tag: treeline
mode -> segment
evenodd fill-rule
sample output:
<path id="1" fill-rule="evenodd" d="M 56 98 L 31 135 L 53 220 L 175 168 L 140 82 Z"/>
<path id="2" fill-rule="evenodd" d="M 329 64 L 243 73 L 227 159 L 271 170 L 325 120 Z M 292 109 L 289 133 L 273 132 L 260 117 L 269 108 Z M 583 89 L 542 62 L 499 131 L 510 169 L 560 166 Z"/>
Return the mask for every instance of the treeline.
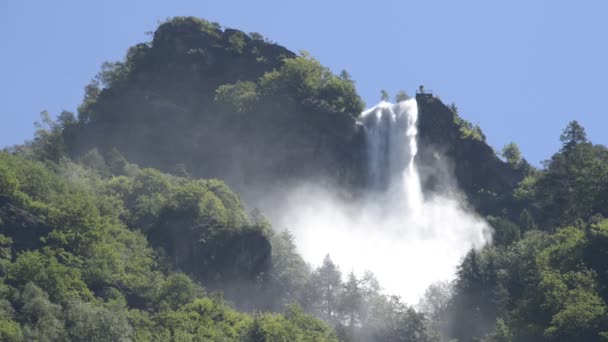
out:
<path id="1" fill-rule="evenodd" d="M 209 295 L 196 279 L 213 279 L 215 284 L 243 279 L 256 272 L 251 260 L 238 260 L 218 254 L 234 252 L 226 243 L 235 237 L 248 238 L 253 231 L 263 237 L 270 233 L 265 228 L 258 226 L 243 212 L 237 197 L 219 181 L 198 181 L 164 175 L 154 170 L 140 170 L 132 164 L 127 167 L 134 174 L 104 178 L 92 170 L 65 160 L 60 164 L 49 164 L 2 152 L 0 158 L 0 340 L 8 341 L 237 341 L 293 340 L 298 341 L 335 341 L 335 335 L 325 323 L 304 314 L 298 306 L 283 307 L 283 314 L 262 313 L 249 315 L 237 312 L 225 303 L 221 295 Z M 171 219 L 183 220 L 181 225 Z M 96 159 L 89 155 L 89 163 Z M 181 214 L 191 215 L 182 219 Z"/>
<path id="2" fill-rule="evenodd" d="M 353 138 L 354 122 L 363 105 L 347 72 L 336 75 L 306 54 L 297 57 L 285 49 L 262 39 L 258 34 L 247 34 L 198 19 L 177 17 L 160 25 L 152 42 L 133 46 L 123 62 L 105 64 L 97 79 L 89 85 L 77 114 L 62 112 L 54 122 L 46 113 L 31 142 L 0 152 L 0 338 L 7 341 L 413 341 L 600 341 L 607 339 L 608 269 L 604 261 L 608 251 L 608 149 L 588 142 L 583 128 L 574 121 L 561 134 L 562 148 L 538 170 L 527 163 L 514 144 L 502 151 L 510 168 L 526 176 L 517 186 L 502 194 L 482 189 L 468 197 L 495 230 L 493 246 L 470 252 L 460 264 L 455 282 L 432 285 L 417 310 L 384 293 L 371 272 L 360 277 L 342 274 L 329 257 L 314 270 L 299 255 L 290 232 L 275 232 L 260 212 L 247 213 L 239 197 L 220 180 L 197 178 L 204 174 L 252 183 L 252 175 L 268 177 L 303 174 L 323 168 L 341 179 L 357 179 L 357 154 L 362 145 Z M 460 139 L 484 141 L 482 131 L 459 117 L 452 107 Z"/>
<path id="3" fill-rule="evenodd" d="M 430 329 L 429 320 L 396 297 L 385 295 L 371 271 L 359 279 L 352 273 L 345 278 L 328 256 L 320 267 L 312 271 L 297 252 L 293 237 L 289 231 L 275 232 L 259 211 L 246 213 L 240 199 L 220 180 L 192 178 L 185 170 L 176 169 L 178 176 L 141 168 L 129 162 L 116 150 L 103 154 L 94 148 L 74 163 L 61 150 L 61 125 L 45 117 L 31 142 L 8 149 L 0 155 L 0 231 L 4 257 L 2 279 L 5 308 L 3 336 L 12 341 L 30 340 L 46 336 L 46 340 L 153 341 L 227 340 L 264 341 L 300 340 L 307 341 L 435 341 L 439 337 Z M 35 296 L 33 300 L 42 300 L 49 311 L 30 313 L 23 296 Z M 237 313 L 234 308 L 255 314 Z M 80 315 L 84 321 L 75 321 Z"/>
<path id="4" fill-rule="evenodd" d="M 440 284 L 429 289 L 422 306 L 433 323 L 433 327 L 446 338 L 453 338 L 459 341 L 605 341 L 608 337 L 608 268 L 605 261 L 608 254 L 608 207 L 608 149 L 601 145 L 595 145 L 588 141 L 583 127 L 573 120 L 566 128 L 560 138 L 563 144 L 561 150 L 544 163 L 543 169 L 531 169 L 512 144 L 507 150 L 506 156 L 514 167 L 526 167 L 527 176 L 511 194 L 509 205 L 502 207 L 502 215 L 488 217 L 495 230 L 495 244 L 478 251 L 470 251 L 459 267 L 457 278 L 453 284 Z"/>
<path id="5" fill-rule="evenodd" d="M 416 311 L 413 307 L 403 303 L 399 297 L 384 294 L 378 281 L 372 273 L 368 271 L 360 279 L 352 272 L 345 277 L 327 255 L 322 264 L 311 275 L 304 288 L 303 294 L 299 302 L 305 310 L 330 323 L 335 327 L 337 335 L 341 341 L 381 341 L 385 342 L 394 341 L 410 341 L 425 342 L 438 341 L 439 336 L 432 328 L 429 321 L 425 315 Z"/>
<path id="6" fill-rule="evenodd" d="M 215 173 L 226 175 L 232 166 L 223 165 L 222 153 L 205 150 L 225 140 L 231 147 L 237 142 L 263 149 L 276 145 L 264 131 L 279 131 L 282 124 L 299 129 L 312 118 L 333 118 L 357 116 L 364 107 L 347 72 L 336 76 L 307 54 L 297 57 L 287 50 L 251 35 L 193 18 L 175 18 L 162 24 L 155 33 L 153 42 L 132 47 L 123 62 L 105 63 L 98 77 L 85 88 L 85 98 L 76 115 L 65 110 L 53 121 L 45 111 L 32 141 L 6 149 L 2 162 L 11 186 L 3 195 L 1 232 L 6 239 L 7 265 L 24 264 L 22 255 L 33 253 L 45 264 L 48 259 L 75 273 L 71 278 L 80 279 L 78 300 L 96 310 L 103 307 L 123 310 L 108 315 L 123 318 L 121 333 L 102 337 L 111 340 L 299 340 L 370 340 L 387 341 L 430 336 L 423 317 L 395 298 L 384 295 L 372 274 L 343 283 L 338 269 L 333 269 L 331 288 L 327 289 L 325 266 L 314 271 L 299 257 L 290 232 L 274 232 L 260 212 L 246 213 L 240 199 L 222 181 L 196 178 L 199 174 Z M 31 282 L 54 307 L 57 335 L 49 340 L 78 339 L 67 314 L 75 291 L 56 297 L 48 282 L 28 273 L 11 276 L 7 270 L 5 283 L 11 290 L 6 297 L 12 338 L 30 340 L 35 321 L 22 318 L 23 304 L 16 299 Z M 201 327 L 197 322 L 159 321 L 170 311 L 180 311 L 200 298 L 216 304 L 213 322 Z M 12 196 L 29 196 L 58 213 L 68 212 L 71 218 L 53 221 Z M 180 78 L 180 84 L 189 86 L 188 91 L 177 91 L 169 85 L 175 74 L 191 74 L 192 62 L 204 78 Z M 126 159 L 123 153 L 170 171 L 171 175 L 151 168 L 140 168 Z M 224 310 L 238 317 L 235 329 L 212 329 L 210 325 L 227 325 Z M 169 111 L 178 126 L 168 132 L 164 117 Z M 254 166 L 260 162 L 243 161 L 250 174 L 265 174 Z M 82 340 L 100 339 L 105 326 L 87 334 Z M 336 332 L 304 313 L 300 307 L 337 328 Z M 231 307 L 248 312 L 282 312 L 286 314 L 237 314 Z M 138 237 L 138 244 L 120 239 L 124 235 Z M 20 178 L 33 173 L 30 168 L 38 170 L 41 178 Z M 227 73 L 222 65 L 233 65 L 234 73 Z M 406 329 L 407 325 L 416 326 L 416 333 Z M 186 42 L 186 51 L 176 41 Z M 205 310 L 199 319 L 209 319 Z M 248 151 L 249 157 L 261 154 Z M 24 215 L 9 216 L 15 211 Z"/>

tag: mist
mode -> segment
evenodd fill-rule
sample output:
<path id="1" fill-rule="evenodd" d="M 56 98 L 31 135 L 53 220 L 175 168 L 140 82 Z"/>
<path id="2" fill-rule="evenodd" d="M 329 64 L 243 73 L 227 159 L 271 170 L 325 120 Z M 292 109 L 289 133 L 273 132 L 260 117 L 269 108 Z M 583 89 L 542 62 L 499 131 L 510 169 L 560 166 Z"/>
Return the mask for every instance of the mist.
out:
<path id="1" fill-rule="evenodd" d="M 454 278 L 457 265 L 471 248 L 479 248 L 491 242 L 491 228 L 485 221 L 468 209 L 463 196 L 453 187 L 440 194 L 426 194 L 422 191 L 416 163 L 417 143 L 416 135 L 417 107 L 414 99 L 394 104 L 384 102 L 364 112 L 361 117 L 367 135 L 370 184 L 364 195 L 357 198 L 343 196 L 340 190 L 313 183 L 303 183 L 290 189 L 280 203 L 272 208 L 266 209 L 276 226 L 289 229 L 295 236 L 299 251 L 306 261 L 316 267 L 328 253 L 344 274 L 352 271 L 360 277 L 367 269 L 375 274 L 386 293 L 397 295 L 410 304 L 417 303 L 429 285 L 441 281 L 448 281 Z M 452 179 L 443 179 L 442 184 L 456 184 Z"/>

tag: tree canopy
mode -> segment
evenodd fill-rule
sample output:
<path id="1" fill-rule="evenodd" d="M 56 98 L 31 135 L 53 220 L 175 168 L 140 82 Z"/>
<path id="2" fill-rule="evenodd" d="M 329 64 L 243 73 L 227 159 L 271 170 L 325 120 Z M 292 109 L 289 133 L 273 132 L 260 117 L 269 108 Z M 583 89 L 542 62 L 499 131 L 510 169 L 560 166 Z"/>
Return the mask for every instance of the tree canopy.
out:
<path id="1" fill-rule="evenodd" d="M 491 183 L 475 175 L 463 174 L 457 181 L 468 180 L 477 190 L 464 194 L 493 230 L 493 244 L 470 250 L 457 266 L 455 280 L 431 285 L 417 307 L 385 292 L 372 272 L 344 274 L 328 254 L 317 268 L 304 262 L 290 230 L 275 230 L 258 209 L 251 211 L 227 184 L 228 171 L 241 171 L 235 178 L 247 185 L 253 173 L 272 178 L 281 171 L 300 175 L 322 168 L 342 179 L 356 179 L 355 169 L 364 158 L 353 152 L 363 141 L 355 119 L 364 106 L 347 71 L 336 74 L 305 52 L 298 56 L 255 33 L 246 34 L 196 17 L 176 17 L 161 23 L 150 42 L 133 45 L 122 61 L 104 63 L 97 77 L 87 86 L 77 114 L 64 111 L 55 120 L 44 110 L 31 141 L 0 151 L 0 340 L 7 341 L 339 341 L 349 342 L 428 341 L 607 341 L 608 330 L 608 148 L 590 141 L 580 123 L 571 120 L 559 137 L 562 147 L 538 168 L 529 164 L 513 141 L 502 149 L 502 162 L 486 143 L 482 129 L 461 117 L 455 104 L 447 107 L 431 96 L 426 99 L 446 113 L 447 122 L 428 120 L 460 147 L 458 156 L 472 160 L 494 178 L 505 170 L 519 178 L 498 190 L 478 185 Z M 402 102 L 410 97 L 401 90 L 394 99 Z M 293 161 L 303 154 L 309 159 L 296 165 Z M 441 151 L 433 151 L 433 160 L 441 161 Z M 359 192 L 345 188 L 351 198 L 355 199 Z M 386 102 L 390 95 L 382 89 L 380 98 Z"/>

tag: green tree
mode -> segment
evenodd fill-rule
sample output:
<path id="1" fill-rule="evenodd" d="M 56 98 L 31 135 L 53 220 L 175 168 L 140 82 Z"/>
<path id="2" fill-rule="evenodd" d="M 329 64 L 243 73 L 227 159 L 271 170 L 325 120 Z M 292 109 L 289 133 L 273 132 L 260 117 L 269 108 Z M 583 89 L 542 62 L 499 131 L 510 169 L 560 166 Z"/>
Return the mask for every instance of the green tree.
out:
<path id="1" fill-rule="evenodd" d="M 83 101 L 78 108 L 78 118 L 79 122 L 84 123 L 88 123 L 91 117 L 91 105 L 95 104 L 101 93 L 101 89 L 99 80 L 93 79 L 85 88 L 85 93 Z"/>
<path id="2" fill-rule="evenodd" d="M 341 295 L 342 289 L 341 273 L 337 265 L 333 263 L 329 255 L 324 258 L 323 264 L 316 269 L 311 276 L 307 286 L 307 298 L 305 298 L 305 305 L 312 307 L 314 312 L 320 317 L 327 322 L 336 322 L 338 317 L 339 299 Z"/>
<path id="3" fill-rule="evenodd" d="M 260 94 L 267 96 L 285 95 L 301 103 L 309 101 L 315 102 L 322 101 L 328 105 L 336 112 L 342 112 L 357 116 L 363 111 L 363 103 L 356 91 L 353 81 L 344 75 L 340 77 L 333 75 L 331 71 L 322 65 L 308 54 L 304 52 L 300 57 L 285 59 L 280 69 L 264 74 L 258 84 Z"/>
<path id="4" fill-rule="evenodd" d="M 15 261 L 11 266 L 7 277 L 7 281 L 12 284 L 17 285 L 27 286 L 29 290 L 27 294 L 39 296 L 40 292 L 33 286 L 38 286 L 46 290 L 44 296 L 50 296 L 50 299 L 54 301 L 64 303 L 74 298 L 83 298 L 88 299 L 92 298 L 92 294 L 82 279 L 81 271 L 78 266 L 78 262 L 73 255 L 63 252 L 46 249 L 41 253 L 39 250 L 25 252 L 19 255 Z M 71 266 L 67 266 L 59 261 L 57 257 L 64 259 L 67 264 L 71 263 Z M 31 282 L 34 285 L 27 285 Z"/>
<path id="5" fill-rule="evenodd" d="M 238 83 L 227 85 L 223 85 L 217 88 L 215 97 L 215 101 L 223 105 L 224 105 L 238 113 L 246 112 L 252 109 L 258 98 L 257 87 L 255 83 L 247 81 L 243 82 L 239 81 Z"/>
<path id="6" fill-rule="evenodd" d="M 279 233 L 273 235 L 271 240 L 272 244 L 272 261 L 271 280 L 269 286 L 273 297 L 277 302 L 274 307 L 281 307 L 286 304 L 295 302 L 301 294 L 311 273 L 308 266 L 301 256 L 297 253 L 294 236 L 287 229 Z"/>
<path id="7" fill-rule="evenodd" d="M 85 155 L 80 158 L 80 163 L 87 167 L 88 167 L 98 172 L 102 175 L 108 175 L 109 171 L 105 160 L 97 148 L 95 148 L 88 151 Z"/>
<path id="8" fill-rule="evenodd" d="M 129 164 L 125 157 L 115 148 L 113 148 L 108 151 L 106 158 L 108 169 L 111 174 L 115 176 L 127 174 Z"/>
<path id="9" fill-rule="evenodd" d="M 482 254 L 472 249 L 463 260 L 457 271 L 458 278 L 454 286 L 455 297 L 450 310 L 455 315 L 450 325 L 452 336 L 461 340 L 470 340 L 474 338 L 480 338 L 486 335 L 492 328 L 495 322 L 496 316 L 496 302 L 494 299 L 494 294 L 496 290 L 496 266 L 492 255 Z"/>
<path id="10" fill-rule="evenodd" d="M 453 102 L 449 105 L 449 109 L 451 110 L 455 117 L 459 117 L 459 110 L 455 102 Z"/>
<path id="11" fill-rule="evenodd" d="M 523 209 L 520 214 L 519 219 L 519 226 L 522 228 L 523 232 L 534 230 L 538 228 L 534 218 L 531 214 L 527 209 Z"/>
<path id="12" fill-rule="evenodd" d="M 23 333 L 20 325 L 16 322 L 8 319 L 0 318 L 0 340 L 7 342 L 23 342 L 24 340 Z"/>
<path id="13" fill-rule="evenodd" d="M 0 194 L 11 197 L 15 194 L 19 186 L 18 178 L 13 169 L 6 165 L 0 162 Z"/>
<path id="14" fill-rule="evenodd" d="M 343 289 L 340 300 L 339 309 L 340 315 L 344 321 L 348 324 L 348 327 L 352 329 L 357 324 L 360 322 L 363 300 L 359 282 L 353 272 L 349 273 L 346 281 L 343 285 Z"/>
<path id="15" fill-rule="evenodd" d="M 502 155 L 510 165 L 514 168 L 518 168 L 520 165 L 522 161 L 522 155 L 518 145 L 513 142 L 510 142 L 510 143 L 504 146 L 502 150 Z"/>
<path id="16" fill-rule="evenodd" d="M 114 302 L 102 306 L 78 301 L 69 303 L 66 316 L 69 327 L 69 335 L 71 341 L 80 342 L 96 341 L 103 342 L 129 342 L 132 329 L 128 322 L 125 308 L 120 303 Z"/>
<path id="17" fill-rule="evenodd" d="M 449 313 L 448 309 L 453 296 L 453 290 L 452 285 L 448 282 L 438 282 L 429 286 L 419 304 L 420 311 L 429 317 L 433 330 L 445 336 L 447 333 Z"/>
<path id="18" fill-rule="evenodd" d="M 207 283 L 228 293 L 235 279 L 252 285 L 237 287 L 238 296 L 247 293 L 257 299 L 256 287 L 268 285 L 266 273 L 279 272 L 287 296 L 297 296 L 300 284 L 309 279 L 306 264 L 296 252 L 292 236 L 285 232 L 279 240 L 272 270 L 263 267 L 270 266 L 271 249 L 266 238 L 271 226 L 260 217 L 248 217 L 238 196 L 219 180 L 202 180 L 173 177 L 151 169 L 138 170 L 132 175 L 109 176 L 66 160 L 51 166 L 19 156 L 0 153 L 0 288 L 0 339 L 4 341 L 148 341 L 239 340 L 245 338 L 255 318 L 228 308 L 219 297 L 210 299 L 194 279 L 209 275 Z M 334 333 L 322 322 L 295 309 L 282 314 L 264 314 L 259 321 L 263 339 L 336 341 Z M 104 158 L 97 155 L 91 165 L 103 165 Z M 192 276 L 176 273 L 175 269 L 189 270 Z M 147 238 L 158 249 L 152 250 Z"/>
<path id="19" fill-rule="evenodd" d="M 243 33 L 239 31 L 238 31 L 229 36 L 228 39 L 230 46 L 229 50 L 234 52 L 238 54 L 242 54 L 247 43 L 245 40 L 247 36 Z"/>
<path id="20" fill-rule="evenodd" d="M 264 41 L 264 39 L 263 35 L 257 32 L 250 32 L 249 34 L 250 36 L 253 40 Z"/>
<path id="21" fill-rule="evenodd" d="M 67 156 L 66 148 L 62 132 L 63 127 L 53 120 L 49 112 L 46 110 L 40 113 L 41 121 L 34 124 L 36 129 L 34 138 L 30 145 L 35 158 L 41 161 L 57 163 L 63 158 Z"/>
<path id="22" fill-rule="evenodd" d="M 563 144 L 562 149 L 564 151 L 568 151 L 577 144 L 587 142 L 587 138 L 585 130 L 576 120 L 572 120 L 565 128 L 560 136 L 560 140 Z"/>
<path id="23" fill-rule="evenodd" d="M 353 82 L 352 77 L 350 74 L 347 70 L 342 70 L 339 75 L 338 77 L 342 80 L 350 82 Z"/>
<path id="24" fill-rule="evenodd" d="M 538 176 L 534 188 L 534 201 L 542 210 L 545 226 L 562 226 L 573 223 L 577 219 L 585 219 L 596 213 L 607 214 L 606 210 L 602 207 L 602 196 L 606 193 L 608 174 L 608 149 L 599 145 L 593 145 L 589 143 L 580 142 L 567 147 L 565 151 L 557 153 L 545 163 L 546 167 L 543 173 Z"/>
<path id="25" fill-rule="evenodd" d="M 521 235 L 521 231 L 520 227 L 508 219 L 503 217 L 498 217 L 490 216 L 486 218 L 488 222 L 494 229 L 494 237 L 493 237 L 495 245 L 507 246 L 515 241 L 519 240 Z"/>
<path id="26" fill-rule="evenodd" d="M 182 306 L 191 302 L 195 299 L 203 296 L 204 292 L 191 278 L 184 274 L 180 273 L 176 273 L 169 276 L 163 281 L 160 287 L 158 295 L 157 304 L 161 311 L 168 309 L 176 310 Z"/>
<path id="27" fill-rule="evenodd" d="M 24 336 L 27 341 L 64 341 L 66 338 L 66 334 L 63 320 L 61 318 L 61 306 L 50 302 L 47 293 L 32 283 L 28 283 L 24 288 L 21 297 L 22 307 L 21 312 L 24 317 L 25 324 L 24 329 Z"/>

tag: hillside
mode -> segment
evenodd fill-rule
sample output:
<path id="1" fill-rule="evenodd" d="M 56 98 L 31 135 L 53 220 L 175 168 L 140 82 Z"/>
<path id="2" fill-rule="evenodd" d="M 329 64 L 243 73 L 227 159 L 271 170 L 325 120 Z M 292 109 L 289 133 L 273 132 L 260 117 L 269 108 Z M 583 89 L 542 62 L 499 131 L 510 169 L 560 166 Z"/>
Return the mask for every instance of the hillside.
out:
<path id="1" fill-rule="evenodd" d="M 300 56 L 255 34 L 250 35 L 233 29 L 221 30 L 218 26 L 193 18 L 176 18 L 159 26 L 151 43 L 131 46 L 124 61 L 105 65 L 98 78 L 100 82 L 88 86 L 85 101 L 79 109 L 78 119 L 68 122 L 64 132 L 65 142 L 70 155 L 77 159 L 92 148 L 98 148 L 103 155 L 115 147 L 129 160 L 143 166 L 154 167 L 168 172 L 185 171 L 194 176 L 206 178 L 220 177 L 240 191 L 246 191 L 255 185 L 262 186 L 309 180 L 320 180 L 360 189 L 367 182 L 364 132 L 356 120 L 364 105 L 355 90 L 354 83 L 346 71 L 336 76 L 308 55 Z M 497 193 L 514 186 L 522 177 L 497 158 L 484 141 L 463 137 L 451 111 L 436 98 L 419 101 L 421 111 L 420 136 L 427 150 L 422 160 L 434 170 L 432 155 L 436 149 L 445 155 L 445 160 L 460 161 L 453 165 L 460 187 L 472 196 L 483 189 Z"/>
<path id="2" fill-rule="evenodd" d="M 133 175 L 108 179 L 89 169 L 70 163 L 60 164 L 53 173 L 42 163 L 0 153 L 0 210 L 1 276 L 0 340 L 5 341 L 173 341 L 228 340 L 263 341 L 269 338 L 312 339 L 320 341 L 332 341 L 336 338 L 325 324 L 303 314 L 298 307 L 288 307 L 284 315 L 270 314 L 251 316 L 236 312 L 218 296 L 210 296 L 196 281 L 203 281 L 211 289 L 221 281 L 230 295 L 230 284 L 255 277 L 270 268 L 270 248 L 267 228 L 253 223 L 243 211 L 238 198 L 219 181 L 190 181 L 161 174 L 157 171 L 132 169 Z M 252 286 L 239 289 L 253 291 Z"/>
<path id="3" fill-rule="evenodd" d="M 175 17 L 159 25 L 151 41 L 130 47 L 123 61 L 107 63 L 87 87 L 77 114 L 62 112 L 54 122 L 46 112 L 31 141 L 0 151 L 0 341 L 378 341 L 605 341 L 608 337 L 608 269 L 605 264 L 608 248 L 608 149 L 587 139 L 584 128 L 572 120 L 559 137 L 563 145 L 540 169 L 530 166 L 513 143 L 498 155 L 486 142 L 482 130 L 464 119 L 454 104 L 447 105 L 431 94 L 417 93 L 419 154 L 415 156 L 427 200 L 449 193 L 462 212 L 484 219 L 493 229 L 492 243 L 469 251 L 459 263 L 454 282 L 433 284 L 416 307 L 385 291 L 372 272 L 346 273 L 328 256 L 315 269 L 302 258 L 289 227 L 273 227 L 259 209 L 265 200 L 286 201 L 281 191 L 301 182 L 313 182 L 319 187 L 334 190 L 348 203 L 360 201 L 369 180 L 366 133 L 358 117 L 364 106 L 347 71 L 336 75 L 306 53 L 296 54 L 254 33 L 249 34 L 193 17 Z M 450 236 L 458 216 L 441 221 L 440 232 Z M 417 277 L 402 268 L 404 260 L 394 260 L 388 266 L 392 271 Z M 363 222 L 369 232 L 380 230 L 374 222 Z M 322 231 L 316 239 L 329 241 L 334 236 Z"/>
<path id="4" fill-rule="evenodd" d="M 176 18 L 159 26 L 151 42 L 131 47 L 124 61 L 106 65 L 99 76 L 100 82 L 88 86 L 85 100 L 79 111 L 78 120 L 68 124 L 65 130 L 66 145 L 72 157 L 78 158 L 95 146 L 104 154 L 113 148 L 118 149 L 129 161 L 173 173 L 178 167 L 197 177 L 209 178 L 218 177 L 237 187 L 252 183 L 331 175 L 335 178 L 348 178 L 347 182 L 362 182 L 359 175 L 348 170 L 360 170 L 356 136 L 355 117 L 363 108 L 349 75 L 335 76 L 313 59 L 306 56 L 299 57 L 281 46 L 267 42 L 255 34 L 249 35 L 233 29 L 223 29 L 196 18 Z"/>

